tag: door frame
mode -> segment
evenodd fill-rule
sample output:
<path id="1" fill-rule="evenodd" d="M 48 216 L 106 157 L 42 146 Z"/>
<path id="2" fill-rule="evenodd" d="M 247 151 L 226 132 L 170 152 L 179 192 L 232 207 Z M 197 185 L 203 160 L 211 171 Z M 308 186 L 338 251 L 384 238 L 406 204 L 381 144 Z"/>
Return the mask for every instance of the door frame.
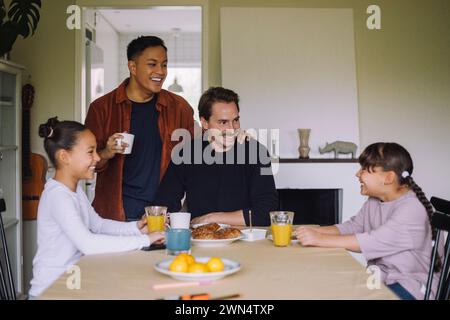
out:
<path id="1" fill-rule="evenodd" d="M 85 78 L 86 72 L 85 49 L 85 14 L 87 9 L 146 9 L 152 7 L 185 7 L 196 6 L 200 7 L 202 11 L 201 18 L 202 58 L 201 56 L 202 70 L 202 87 L 201 92 L 208 87 L 208 64 L 209 60 L 208 49 L 208 20 L 207 18 L 209 10 L 208 0 L 189 0 L 185 1 L 167 0 L 162 3 L 162 0 L 136 0 L 127 5 L 118 4 L 118 1 L 110 0 L 101 1 L 101 6 L 98 0 L 77 0 L 76 4 L 81 7 L 81 28 L 75 30 L 75 80 L 74 117 L 75 121 L 84 122 L 87 110 L 86 101 L 86 85 Z"/>

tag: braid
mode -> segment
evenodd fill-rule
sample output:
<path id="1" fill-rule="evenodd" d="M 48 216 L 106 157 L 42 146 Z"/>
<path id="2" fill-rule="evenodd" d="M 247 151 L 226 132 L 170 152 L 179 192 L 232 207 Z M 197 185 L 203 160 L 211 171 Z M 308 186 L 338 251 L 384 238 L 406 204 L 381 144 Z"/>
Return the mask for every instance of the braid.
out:
<path id="1" fill-rule="evenodd" d="M 432 234 L 432 240 L 436 241 L 436 238 L 437 230 L 431 226 L 431 220 L 434 213 L 434 210 L 430 202 L 426 197 L 420 186 L 419 187 L 411 176 L 407 176 L 409 177 L 404 178 L 407 186 L 411 188 L 415 193 L 419 201 L 422 203 L 426 210 L 430 223 Z M 441 258 L 440 258 L 439 254 L 437 254 L 435 267 L 433 272 L 439 272 L 442 266 Z"/>

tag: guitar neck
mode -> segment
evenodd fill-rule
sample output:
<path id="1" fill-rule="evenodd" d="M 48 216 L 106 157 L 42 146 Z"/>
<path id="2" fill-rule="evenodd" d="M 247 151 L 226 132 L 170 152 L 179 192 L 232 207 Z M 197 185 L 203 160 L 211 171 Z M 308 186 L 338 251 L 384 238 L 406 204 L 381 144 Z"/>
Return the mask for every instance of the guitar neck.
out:
<path id="1" fill-rule="evenodd" d="M 23 111 L 22 124 L 23 122 L 22 131 L 22 171 L 24 180 L 29 179 L 32 175 L 30 164 L 30 154 L 31 150 L 30 145 L 30 109 L 24 109 Z"/>

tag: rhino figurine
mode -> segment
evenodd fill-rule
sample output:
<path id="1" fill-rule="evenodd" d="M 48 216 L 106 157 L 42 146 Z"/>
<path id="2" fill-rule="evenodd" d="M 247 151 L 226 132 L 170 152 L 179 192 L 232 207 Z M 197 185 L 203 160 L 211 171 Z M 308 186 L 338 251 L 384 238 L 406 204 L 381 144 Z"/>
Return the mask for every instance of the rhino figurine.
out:
<path id="1" fill-rule="evenodd" d="M 357 145 L 351 142 L 340 141 L 336 141 L 332 143 L 326 143 L 326 146 L 323 148 L 319 148 L 320 155 L 321 154 L 329 152 L 334 151 L 334 157 L 337 158 L 339 154 L 347 154 L 351 153 L 353 158 L 357 157 L 356 156 Z"/>

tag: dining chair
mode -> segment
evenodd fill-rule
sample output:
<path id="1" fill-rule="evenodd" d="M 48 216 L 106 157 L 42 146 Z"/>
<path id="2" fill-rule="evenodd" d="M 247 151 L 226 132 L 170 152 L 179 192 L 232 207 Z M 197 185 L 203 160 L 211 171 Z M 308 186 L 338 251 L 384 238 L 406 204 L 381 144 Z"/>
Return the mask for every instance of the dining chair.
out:
<path id="1" fill-rule="evenodd" d="M 0 199 L 0 300 L 16 300 L 16 296 L 14 283 L 12 275 L 11 266 L 8 253 L 5 232 L 2 216 L 2 212 L 6 211 L 6 207 L 4 199 Z"/>
<path id="2" fill-rule="evenodd" d="M 429 301 L 432 286 L 434 270 L 439 246 L 439 242 L 445 240 L 441 238 L 443 232 L 447 232 L 447 238 L 445 244 L 443 257 L 441 257 L 442 263 L 435 299 L 438 300 L 449 300 L 450 292 L 450 284 L 449 269 L 450 263 L 449 259 L 450 253 L 450 238 L 448 234 L 450 230 L 450 201 L 435 197 L 432 197 L 430 201 L 435 210 L 432 219 L 431 224 L 437 231 L 436 240 L 435 240 L 431 258 L 430 268 L 428 276 L 427 285 L 424 299 Z"/>

